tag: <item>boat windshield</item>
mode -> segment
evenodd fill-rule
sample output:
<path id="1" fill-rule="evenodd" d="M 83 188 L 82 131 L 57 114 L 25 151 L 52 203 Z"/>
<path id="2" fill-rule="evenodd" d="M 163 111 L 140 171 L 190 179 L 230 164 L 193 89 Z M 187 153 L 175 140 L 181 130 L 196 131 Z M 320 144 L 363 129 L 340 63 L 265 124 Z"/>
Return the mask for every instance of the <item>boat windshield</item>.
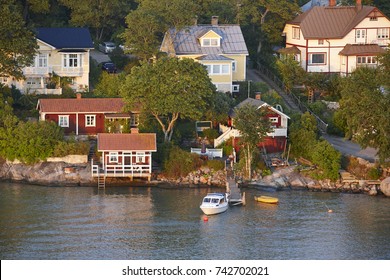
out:
<path id="1" fill-rule="evenodd" d="M 212 203 L 219 203 L 219 199 L 215 198 L 213 198 L 212 201 Z"/>
<path id="2" fill-rule="evenodd" d="M 205 198 L 204 198 L 203 202 L 208 203 L 210 203 L 211 199 L 207 197 Z"/>

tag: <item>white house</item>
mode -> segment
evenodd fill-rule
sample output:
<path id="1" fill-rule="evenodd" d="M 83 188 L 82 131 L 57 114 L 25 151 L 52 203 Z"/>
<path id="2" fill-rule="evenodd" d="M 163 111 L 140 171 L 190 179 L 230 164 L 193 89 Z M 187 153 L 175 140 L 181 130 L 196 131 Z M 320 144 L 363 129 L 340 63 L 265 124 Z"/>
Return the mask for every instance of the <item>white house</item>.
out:
<path id="1" fill-rule="evenodd" d="M 390 21 L 380 10 L 375 7 L 362 5 L 360 0 L 356 0 L 356 6 L 336 6 L 336 0 L 329 0 L 329 6 L 315 6 L 298 16 L 294 19 L 286 24 L 283 33 L 286 38 L 286 48 L 280 50 L 279 53 L 293 54 L 295 58 L 307 72 L 337 73 L 346 75 L 352 72 L 356 67 L 363 66 L 376 67 L 377 63 L 377 56 L 384 52 L 390 42 L 389 38 L 390 32 Z"/>
<path id="2" fill-rule="evenodd" d="M 36 40 L 39 47 L 32 65 L 23 69 L 23 74 L 25 78 L 21 80 L 17 80 L 13 77 L 3 77 L 1 82 L 9 86 L 13 85 L 24 93 L 53 94 L 61 94 L 60 80 L 66 78 L 71 88 L 76 91 L 87 91 L 89 87 L 89 52 L 93 47 L 93 43 L 89 32 L 87 28 L 37 28 Z"/>

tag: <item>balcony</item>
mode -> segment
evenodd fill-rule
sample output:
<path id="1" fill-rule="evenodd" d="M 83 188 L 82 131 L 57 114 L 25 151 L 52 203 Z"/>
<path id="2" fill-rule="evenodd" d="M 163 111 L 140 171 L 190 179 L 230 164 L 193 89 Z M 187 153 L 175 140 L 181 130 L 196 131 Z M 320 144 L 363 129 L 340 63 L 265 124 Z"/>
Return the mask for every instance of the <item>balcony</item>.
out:
<path id="1" fill-rule="evenodd" d="M 267 133 L 267 135 L 271 137 L 275 137 L 282 136 L 287 137 L 287 128 L 274 128 L 274 131 L 270 133 Z"/>
<path id="2" fill-rule="evenodd" d="M 28 94 L 36 94 L 53 95 L 61 95 L 62 93 L 62 88 L 52 89 L 44 88 L 40 88 L 28 87 L 25 89 L 25 93 Z"/>
<path id="3" fill-rule="evenodd" d="M 23 70 L 23 74 L 26 76 L 48 76 L 50 72 L 51 74 L 52 72 L 52 67 L 25 67 Z"/>
<path id="4" fill-rule="evenodd" d="M 63 77 L 70 76 L 82 76 L 84 72 L 84 71 L 83 67 L 67 67 L 57 66 L 53 66 L 53 71 L 58 75 Z"/>

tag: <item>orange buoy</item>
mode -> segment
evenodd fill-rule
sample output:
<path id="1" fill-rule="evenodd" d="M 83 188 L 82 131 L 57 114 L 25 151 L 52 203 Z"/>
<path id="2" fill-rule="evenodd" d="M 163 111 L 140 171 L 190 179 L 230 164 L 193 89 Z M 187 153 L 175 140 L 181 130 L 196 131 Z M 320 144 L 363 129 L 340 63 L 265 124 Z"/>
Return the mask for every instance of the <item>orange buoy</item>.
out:
<path id="1" fill-rule="evenodd" d="M 208 221 L 208 217 L 206 216 L 204 216 L 203 221 L 206 222 Z"/>
<path id="2" fill-rule="evenodd" d="M 333 211 L 334 210 L 330 209 L 329 208 L 328 213 L 333 213 Z"/>

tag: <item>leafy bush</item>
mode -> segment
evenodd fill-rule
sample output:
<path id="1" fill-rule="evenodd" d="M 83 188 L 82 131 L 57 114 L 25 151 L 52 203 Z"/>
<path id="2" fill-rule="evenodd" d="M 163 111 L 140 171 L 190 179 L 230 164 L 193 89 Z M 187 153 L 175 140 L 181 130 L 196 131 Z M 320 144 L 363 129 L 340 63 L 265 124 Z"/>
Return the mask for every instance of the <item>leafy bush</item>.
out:
<path id="1" fill-rule="evenodd" d="M 69 141 L 67 142 L 59 142 L 55 147 L 52 156 L 57 157 L 62 157 L 68 155 L 87 155 L 89 152 L 89 142 L 83 142 Z"/>
<path id="2" fill-rule="evenodd" d="M 206 163 L 209 168 L 214 170 L 215 171 L 223 170 L 225 167 L 225 165 L 224 161 L 218 160 L 207 160 Z"/>
<path id="3" fill-rule="evenodd" d="M 370 170 L 369 168 L 367 175 L 368 179 L 373 180 L 378 180 L 380 178 L 381 174 L 381 172 L 379 168 L 371 168 Z"/>
<path id="4" fill-rule="evenodd" d="M 167 159 L 164 163 L 164 172 L 167 177 L 176 178 L 185 176 L 192 171 L 196 170 L 201 166 L 202 162 L 197 154 L 192 154 L 189 152 L 183 150 L 176 146 L 172 146 L 169 150 L 169 154 Z"/>
<path id="5" fill-rule="evenodd" d="M 332 180 L 337 180 L 339 176 L 338 172 L 340 168 L 341 154 L 336 150 L 326 141 L 319 141 L 315 146 L 312 151 L 311 157 L 313 161 L 313 163 L 317 165 L 323 172 L 324 178 L 328 178 Z"/>
<path id="6" fill-rule="evenodd" d="M 217 130 L 216 129 L 212 129 L 210 128 L 208 129 L 204 129 L 203 132 L 203 136 L 206 137 L 208 138 L 206 139 L 212 140 L 218 138 L 219 134 Z"/>

